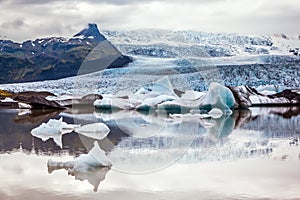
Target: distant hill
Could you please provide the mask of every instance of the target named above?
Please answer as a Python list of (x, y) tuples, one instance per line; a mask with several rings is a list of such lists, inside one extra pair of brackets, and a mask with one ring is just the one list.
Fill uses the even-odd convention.
[(60, 37), (52, 37), (26, 41), (22, 43), (17, 43), (10, 40), (0, 40), (0, 84), (7, 83), (29, 82), (33, 81), (52, 80), (99, 71), (106, 68), (113, 68), (122, 67), (133, 61), (130, 57), (121, 54), (99, 31), (96, 24), (88, 24), (88, 27), (68, 39)]

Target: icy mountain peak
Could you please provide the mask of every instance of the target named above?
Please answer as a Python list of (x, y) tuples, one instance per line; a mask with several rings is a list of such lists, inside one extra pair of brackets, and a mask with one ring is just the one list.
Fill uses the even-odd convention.
[(92, 39), (100, 41), (106, 40), (106, 38), (100, 33), (98, 28), (97, 25), (98, 24), (90, 23), (89, 23), (87, 28), (84, 29), (78, 33), (73, 36), (74, 37), (76, 37), (84, 39), (89, 38), (87, 39)]

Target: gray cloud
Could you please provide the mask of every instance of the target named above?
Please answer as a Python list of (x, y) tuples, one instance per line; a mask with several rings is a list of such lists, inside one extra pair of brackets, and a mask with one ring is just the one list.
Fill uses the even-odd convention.
[(0, 35), (19, 41), (40, 37), (51, 36), (61, 36), (70, 37), (82, 29), (87, 23), (91, 22), (98, 23), (99, 29), (128, 29), (151, 28), (178, 29), (188, 29), (212, 32), (230, 32), (264, 34), (279, 33), (295, 33), (299, 34), (300, 30), (299, 18), (300, 8), (295, 0), (228, 0), (224, 1), (220, 0), (118, 0), (50, 0), (46, 1), (40, 0), (0, 0), (0, 15), (5, 17), (0, 17)]
[(25, 4), (32, 4), (39, 5), (50, 4), (56, 2), (62, 2), (71, 3), (78, 2), (76, 3), (82, 2), (94, 4), (100, 4), (121, 5), (125, 5), (142, 4), (155, 2), (164, 3), (169, 3), (186, 4), (195, 3), (197, 4), (202, 3), (206, 3), (208, 4), (220, 1), (223, 1), (221, 0), (49, 0), (45, 1), (41, 0), (0, 0), (0, 4), (2, 2), (13, 5), (20, 4), (24, 5)]
[(15, 29), (20, 28), (25, 25), (25, 23), (23, 19), (14, 19), (11, 21), (9, 21), (2, 23), (0, 27), (4, 29)]

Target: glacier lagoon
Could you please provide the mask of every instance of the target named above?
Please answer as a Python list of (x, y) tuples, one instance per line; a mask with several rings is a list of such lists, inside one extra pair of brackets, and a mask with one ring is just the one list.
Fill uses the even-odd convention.
[[(0, 140), (1, 152), (0, 156), (1, 166), (0, 199), (40, 199), (40, 194), (45, 199), (110, 199), (114, 198), (133, 199), (180, 199), (188, 197), (192, 199), (231, 199), (285, 199), (298, 198), (300, 194), (299, 174), (300, 160), (299, 132), (300, 112), (299, 107), (253, 107), (248, 110), (235, 110), (232, 115), (219, 118), (201, 119), (189, 116), (181, 118), (171, 118), (164, 113), (142, 113), (134, 111), (104, 112), (92, 109), (70, 109), (65, 111), (35, 110), (24, 114), (21, 110), (0, 110), (0, 117), (1, 121)], [(104, 138), (97, 139), (73, 132), (62, 135), (62, 148), (51, 138), (45, 141), (30, 134), (31, 130), (50, 119), (61, 119), (70, 124), (79, 124), (83, 125), (98, 122), (103, 122), (110, 128), (110, 133)], [(88, 154), (96, 142), (112, 163), (112, 167), (89, 167), (83, 171), (69, 172), (67, 164), (59, 166), (50, 166), (49, 162), (54, 161), (64, 163), (72, 162), (81, 155)]]
[[(75, 108), (64, 111), (46, 110), (0, 110), (0, 129), (1, 165), (0, 170), (1, 180), (0, 199), (39, 199), (42, 194), (44, 199), (114, 199), (122, 197), (124, 199), (200, 199), (288, 199), (300, 197), (299, 170), (299, 124), (300, 119), (299, 107), (253, 107), (248, 110), (236, 110), (230, 115), (225, 115), (218, 118), (199, 118), (196, 114), (169, 117), (165, 112), (155, 113), (130, 111), (102, 112), (93, 108)], [(204, 92), (212, 81), (228, 86), (236, 86), (245, 85), (264, 88), (266, 86), (281, 91), (286, 88), (299, 88), (299, 56), (290, 55), (289, 48), (292, 43), (298, 47), (299, 40), (290, 40), (274, 37), (241, 37), (237, 35), (210, 34), (190, 32), (160, 32), (152, 34), (142, 32), (105, 32), (105, 36), (123, 53), (131, 56), (135, 60), (124, 68), (107, 69), (91, 74), (51, 81), (1, 85), (1, 89), (18, 92), (23, 91), (49, 91), (59, 95), (86, 94), (94, 93), (104, 95), (133, 92), (165, 75), (169, 77), (171, 84), (180, 91), (194, 90)], [(69, 124), (87, 125), (102, 122), (108, 126), (111, 131), (104, 137), (94, 137), (89, 134), (81, 134), (70, 132), (62, 134), (55, 132), (51, 135), (30, 134), (31, 130), (52, 119), (61, 119)], [(100, 167), (93, 164), (92, 154), (96, 151), (103, 156), (103, 151), (112, 166)]]

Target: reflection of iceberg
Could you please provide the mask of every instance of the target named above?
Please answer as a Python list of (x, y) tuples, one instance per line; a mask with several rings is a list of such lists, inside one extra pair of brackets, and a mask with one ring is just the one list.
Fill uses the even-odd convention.
[(50, 119), (47, 123), (43, 123), (38, 127), (33, 129), (31, 132), (32, 135), (41, 139), (44, 141), (48, 140), (49, 138), (53, 138), (54, 142), (59, 146), (62, 148), (62, 135), (68, 133), (72, 132), (75, 128), (81, 126), (79, 125), (74, 125), (68, 124), (62, 121), (62, 117), (58, 120), (54, 119)]
[(230, 116), (223, 116), (220, 118), (216, 119), (210, 118), (212, 119), (201, 119), (200, 121), (202, 125), (206, 128), (209, 135), (214, 136), (214, 137), (219, 139), (220, 138), (227, 137), (233, 130), (235, 126), (235, 120)]
[(94, 186), (94, 190), (96, 193), (100, 184), (105, 178), (106, 175), (110, 169), (110, 167), (93, 167), (95, 168), (90, 168), (90, 170), (86, 172), (77, 172), (69, 173), (74, 176), (75, 176), (75, 180), (79, 180), (82, 181), (86, 180), (91, 184)]
[[(94, 186), (94, 190), (95, 192), (97, 191), (100, 184), (105, 178), (105, 177), (109, 170), (110, 172), (110, 167), (93, 167), (89, 168), (89, 171), (78, 171), (74, 172), (69, 171), (68, 174), (74, 176), (76, 181), (77, 180), (78, 180), (82, 181), (87, 180), (90, 184)], [(69, 168), (67, 164), (64, 166), (58, 166), (60, 165), (54, 166), (50, 166), (48, 162), (48, 169), (49, 173), (51, 173), (56, 170), (63, 169), (64, 169), (68, 170)]]
[(91, 138), (95, 139), (100, 140), (106, 137), (110, 131), (110, 130), (105, 124), (101, 123), (92, 123), (94, 124), (90, 124), (84, 125), (75, 129), (75, 132), (85, 136)]
[(57, 167), (64, 168), (68, 169), (70, 173), (73, 172), (85, 172), (95, 167), (108, 167), (112, 166), (111, 162), (106, 156), (104, 151), (99, 147), (98, 142), (94, 141), (94, 147), (90, 150), (88, 154), (82, 154), (73, 161), (65, 162), (58, 162), (50, 160), (48, 162), (48, 166), (53, 167)]
[(49, 173), (50, 173), (55, 170), (61, 169), (65, 169), (68, 170), (68, 174), (75, 176), (76, 181), (77, 180), (88, 180), (95, 187), (94, 190), (97, 191), (98, 186), (102, 180), (104, 180), (106, 174), (109, 170), (112, 165), (110, 160), (106, 156), (104, 151), (99, 147), (98, 142), (94, 141), (94, 147), (87, 153), (89, 154), (82, 154), (73, 161), (62, 162), (58, 162), (50, 160), (49, 159), (47, 164)]
[(129, 135), (135, 137), (143, 138), (165, 134), (172, 131), (174, 127), (178, 126), (181, 123), (177, 120), (173, 120), (167, 117), (167, 115), (163, 113), (153, 113), (143, 114), (139, 112), (133, 111), (130, 112), (126, 111), (120, 111), (113, 113), (109, 114), (98, 112), (94, 113), (95, 117), (100, 119), (109, 124), (117, 125), (120, 129), (124, 131)]

